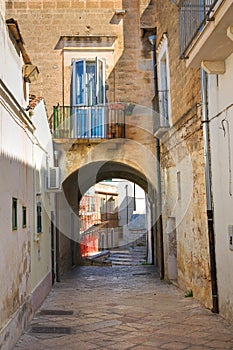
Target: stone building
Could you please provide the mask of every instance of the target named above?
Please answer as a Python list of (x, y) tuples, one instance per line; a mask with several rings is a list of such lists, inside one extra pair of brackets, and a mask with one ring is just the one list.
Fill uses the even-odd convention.
[(146, 36), (153, 31), (146, 22), (140, 23), (140, 15), (147, 6), (148, 0), (139, 1), (121, 0), (103, 1), (81, 0), (63, 1), (59, 0), (53, 1), (44, 0), (35, 2), (30, 0), (21, 1), (17, 0), (7, 0), (6, 5), (8, 17), (15, 16), (21, 25), (22, 32), (28, 47), (30, 56), (40, 69), (40, 76), (33, 88), (36, 95), (45, 96), (49, 117), (53, 112), (52, 107), (57, 104), (64, 105), (70, 105), (70, 80), (72, 65), (72, 61), (81, 59), (92, 60), (97, 57), (105, 61), (107, 93), (107, 101), (112, 102), (120, 101), (129, 102), (141, 105), (151, 106), (153, 79), (151, 75), (152, 63), (151, 48)]
[(84, 195), (81, 200), (79, 207), (80, 229), (80, 233), (82, 234), (81, 243), (81, 252), (83, 248), (84, 254), (97, 252), (104, 249), (110, 249), (119, 245), (118, 228), (118, 198), (117, 187), (107, 182), (105, 183), (99, 183), (89, 189)]
[(214, 257), (210, 255), (209, 244), (209, 236), (207, 212), (207, 198), (206, 194), (204, 137), (202, 121), (201, 69), (186, 67), (186, 60), (180, 58), (179, 44), (181, 39), (178, 24), (179, 14), (176, 2), (168, 0), (155, 1), (157, 39), (155, 45), (157, 64), (157, 103), (160, 113), (160, 120), (154, 135), (159, 138), (161, 150), (160, 157), (162, 185), (162, 210), (165, 265), (165, 277), (176, 280), (181, 289), (188, 291), (192, 290), (193, 295), (206, 306), (210, 308), (215, 307), (216, 312), (216, 300), (214, 287), (211, 283), (213, 276)]
[[(78, 203), (86, 191), (97, 182), (114, 177), (123, 178), (136, 183), (146, 191), (151, 199), (150, 210), (154, 210), (152, 204), (156, 197), (156, 173), (155, 140), (153, 135), (154, 113), (152, 109), (153, 89), (153, 56), (148, 36), (154, 33), (154, 13), (147, 10), (151, 7), (148, 0), (116, 0), (112, 1), (96, 0), (48, 1), (15, 0), (6, 2), (7, 16), (16, 18), (21, 26), (25, 42), (30, 50), (30, 55), (39, 68), (40, 72), (39, 79), (33, 85), (33, 92), (45, 98), (56, 151), (58, 156), (57, 165), (60, 169), (62, 193), (57, 195), (61, 213), (56, 222), (60, 232), (60, 271), (64, 271), (72, 266), (70, 237), (78, 243), (80, 237), (74, 227), (74, 220), (78, 215)], [(162, 265), (162, 256), (157, 245), (154, 253), (161, 256), (157, 259)]]
[[(206, 180), (206, 186), (208, 190), (207, 202), (209, 218), (212, 214), (213, 222), (212, 229), (214, 238), (212, 242), (210, 254), (216, 254), (216, 273), (217, 277), (215, 289), (218, 296), (219, 312), (230, 321), (233, 322), (233, 297), (232, 293), (233, 283), (232, 275), (233, 263), (232, 198), (232, 174), (231, 170), (232, 162), (232, 90), (233, 48), (232, 24), (233, 6), (232, 1), (213, 1), (203, 2), (194, 15), (189, 5), (184, 12), (187, 2), (183, 1), (179, 7), (180, 21), (180, 30), (183, 34), (180, 38), (180, 53), (185, 58), (187, 70), (201, 70), (202, 117), (204, 134), (206, 159), (205, 166), (207, 175)], [(191, 17), (194, 24), (189, 27)]]
[[(232, 50), (231, 1), (204, 1), (195, 12), (187, 1), (153, 0), (58, 0), (54, 1), (8, 0), (6, 4), (7, 18), (15, 17), (20, 24), (31, 57), (40, 70), (39, 79), (33, 85), (33, 93), (45, 97), (50, 123), (54, 133), (54, 141), (59, 160), (63, 194), (58, 194), (61, 212), (59, 225), (60, 233), (60, 255), (62, 271), (70, 267), (70, 237), (74, 237), (74, 217), (78, 211), (78, 202), (87, 189), (99, 181), (113, 177), (124, 178), (140, 185), (149, 196), (148, 205), (153, 224), (159, 219), (152, 229), (154, 245), (154, 260), (160, 269), (161, 276), (176, 281), (181, 288), (192, 293), (203, 304), (217, 312), (219, 302), (220, 312), (226, 317), (232, 320), (232, 279), (226, 281), (232, 266), (231, 244), (232, 240), (231, 207), (231, 141), (230, 134)], [(209, 141), (205, 106), (209, 98), (210, 136), (210, 146)], [(222, 227), (226, 238), (222, 241)], [(210, 163), (209, 150), (212, 154), (212, 163)], [(207, 79), (201, 65), (209, 75)], [(204, 87), (208, 79), (208, 90)]]
[[(219, 291), (220, 312), (228, 318), (232, 318), (232, 298), (230, 294), (232, 282), (224, 283), (232, 265), (232, 255), (230, 250), (225, 250), (232, 236), (230, 214), (231, 193), (230, 112), (231, 98), (229, 94), (231, 63), (231, 47), (232, 28), (230, 24), (231, 4), (218, 6), (217, 1), (202, 1), (197, 11), (192, 11), (192, 5), (187, 6), (186, 1), (154, 0), (95, 0), (31, 1), (7, 0), (6, 4), (7, 18), (15, 17), (20, 24), (25, 42), (30, 50), (30, 56), (40, 70), (39, 79), (33, 85), (33, 93), (45, 97), (56, 150), (59, 155), (58, 165), (61, 171), (61, 181), (63, 193), (58, 195), (60, 208), (59, 227), (60, 233), (60, 267), (62, 272), (70, 267), (70, 237), (74, 237), (74, 217), (78, 212), (78, 203), (84, 193), (97, 182), (113, 177), (124, 178), (141, 186), (148, 195), (148, 205), (153, 224), (159, 219), (152, 228), (154, 261), (160, 268), (161, 276), (176, 281), (181, 288), (192, 293), (203, 304), (217, 312)], [(220, 143), (210, 136), (209, 148), (205, 116), (205, 85), (201, 63), (208, 73), (209, 110), (214, 122), (210, 123), (210, 132), (215, 136), (222, 132), (224, 139)], [(210, 33), (218, 24), (226, 22), (227, 42), (215, 44), (215, 39), (207, 40), (203, 33)], [(224, 185), (217, 185), (222, 177), (218, 165), (221, 158), (229, 189), (223, 200), (219, 189), (225, 190)], [(203, 47), (204, 53), (213, 51), (217, 63), (209, 63), (212, 59), (200, 53)], [(210, 148), (213, 155), (213, 161), (210, 165), (208, 154)], [(221, 238), (222, 225), (227, 238), (222, 242)], [(225, 150), (227, 142), (228, 157), (220, 157)], [(222, 110), (228, 113), (226, 119), (222, 118)], [(218, 130), (219, 116), (223, 132)], [(225, 64), (219, 52), (224, 52)], [(207, 16), (214, 20), (206, 23)], [(189, 30), (183, 25), (190, 22)], [(214, 242), (216, 236), (216, 248)]]
[(231, 150), (231, 116), (232, 112), (231, 81), (233, 47), (232, 42), (232, 25), (231, 21), (233, 8), (231, 1), (202, 1), (197, 6), (191, 2), (184, 0), (182, 1), (157, 1), (155, 6), (156, 16), (157, 41), (155, 45), (157, 64), (157, 106), (160, 112), (160, 122), (155, 133), (160, 140), (161, 151), (160, 158), (161, 165), (163, 205), (162, 209), (164, 237), (165, 275), (169, 278), (176, 278), (179, 286), (184, 289), (192, 291), (194, 296), (215, 312), (219, 312), (232, 322), (232, 282), (231, 273), (233, 261), (232, 249), (231, 188), (232, 177), (231, 170), (232, 155)]

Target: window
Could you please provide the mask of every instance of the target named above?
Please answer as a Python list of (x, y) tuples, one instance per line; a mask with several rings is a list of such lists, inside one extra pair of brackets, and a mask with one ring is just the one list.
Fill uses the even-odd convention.
[(110, 213), (114, 213), (115, 207), (115, 200), (112, 196), (109, 200)]
[(27, 209), (24, 205), (22, 208), (22, 227), (25, 228), (26, 228), (27, 224)]
[(17, 230), (17, 200), (16, 198), (12, 198), (12, 230)]
[(37, 233), (41, 233), (42, 231), (42, 207), (41, 202), (37, 202)]
[(106, 101), (105, 96), (105, 66), (103, 60), (96, 58), (92, 60), (81, 59), (72, 61), (72, 75), (71, 94), (72, 116), (72, 133), (74, 138), (102, 138), (106, 136), (106, 110), (104, 106)]
[(74, 60), (72, 63), (72, 87), (71, 98), (72, 106), (93, 106), (101, 104), (105, 104), (105, 72), (104, 61), (96, 57), (95, 60), (88, 60), (84, 59), (80, 60)]
[(166, 55), (164, 55), (161, 60), (160, 63), (160, 83), (161, 87), (159, 97), (160, 108), (160, 112), (165, 120), (168, 121), (168, 91), (167, 72), (167, 64)]
[(123, 227), (118, 227), (118, 237), (119, 239), (123, 239), (124, 237)]
[(158, 59), (158, 94), (159, 100), (160, 122), (160, 126), (163, 127), (168, 127), (171, 123), (171, 112), (170, 89), (170, 74), (169, 70), (168, 47), (168, 43), (166, 35), (164, 35), (161, 42), (159, 46)]
[(100, 208), (101, 206), (100, 210), (101, 208), (101, 213), (105, 213), (106, 212), (105, 199), (106, 198), (101, 197), (101, 201)]

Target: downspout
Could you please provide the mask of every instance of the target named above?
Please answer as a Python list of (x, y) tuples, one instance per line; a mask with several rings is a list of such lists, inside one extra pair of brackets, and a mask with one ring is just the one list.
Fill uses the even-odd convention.
[(161, 180), (160, 161), (161, 156), (160, 147), (160, 142), (158, 138), (156, 138), (156, 147), (157, 167), (157, 188), (158, 194), (157, 192), (158, 200), (158, 206), (157, 204), (158, 211), (157, 228), (159, 234), (159, 238), (160, 246), (159, 245), (160, 251), (160, 279), (164, 279), (164, 257), (163, 238), (163, 233), (162, 214), (162, 199)]
[[(164, 258), (163, 237), (162, 212), (162, 202), (161, 181), (160, 159), (161, 158), (160, 145), (160, 141), (157, 137), (156, 140), (156, 145), (157, 175), (157, 204), (158, 215), (157, 222), (157, 231), (159, 235), (159, 239), (160, 245), (159, 244), (160, 265), (160, 279), (164, 279)], [(157, 75), (157, 71), (156, 50), (156, 35), (153, 35), (148, 37), (148, 39), (152, 46), (153, 52), (153, 63), (154, 85), (154, 95), (156, 96), (158, 92)], [(156, 101), (156, 105), (154, 107), (155, 110), (158, 110), (158, 106)]]
[[(57, 193), (55, 193), (55, 209), (56, 221), (55, 230), (56, 244), (55, 242), (56, 252), (55, 254), (56, 258), (56, 282), (60, 282), (60, 232), (58, 228), (59, 222), (59, 194)], [(59, 151), (55, 150), (54, 151), (54, 166), (57, 167), (58, 165), (58, 163)]]
[(209, 140), (209, 123), (208, 114), (207, 99), (208, 95), (207, 88), (207, 75), (203, 68), (201, 70), (201, 80), (202, 102), (203, 130), (204, 145), (205, 167), (205, 175), (206, 197), (207, 212), (208, 226), (209, 248), (210, 256), (211, 277), (212, 297), (212, 301), (213, 305), (212, 312), (219, 313), (218, 291), (217, 278), (216, 260), (215, 247), (215, 236), (213, 218), (213, 207), (212, 192), (211, 169), (211, 160)]
[(59, 216), (58, 212), (59, 208), (58, 199), (58, 195), (59, 194), (55, 193), (55, 202), (56, 220), (56, 230), (55, 228), (56, 246), (56, 281), (59, 282), (60, 282), (60, 233), (58, 227)]
[(65, 98), (64, 85), (64, 78), (65, 80), (64, 73), (64, 49), (63, 47), (62, 54), (62, 105), (64, 109), (65, 102)]

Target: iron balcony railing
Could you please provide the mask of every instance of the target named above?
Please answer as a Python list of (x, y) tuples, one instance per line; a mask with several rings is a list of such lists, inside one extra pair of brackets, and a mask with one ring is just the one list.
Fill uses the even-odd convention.
[(53, 139), (59, 139), (63, 138), (68, 139), (94, 139), (117, 138), (125, 138), (125, 109), (124, 105), (118, 104), (108, 104), (110, 105), (98, 106), (55, 106), (53, 116), (50, 121), (50, 128), (53, 134)]
[(193, 42), (195, 38), (203, 29), (207, 22), (211, 20), (211, 12), (213, 11), (214, 7), (219, 0), (181, 0), (179, 4), (179, 32), (180, 54), (180, 58), (187, 58), (187, 51), (190, 46)]

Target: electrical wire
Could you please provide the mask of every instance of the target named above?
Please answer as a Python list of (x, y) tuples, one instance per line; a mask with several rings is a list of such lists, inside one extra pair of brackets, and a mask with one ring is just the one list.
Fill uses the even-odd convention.
[(230, 127), (229, 122), (227, 119), (227, 111), (229, 110), (226, 110), (226, 114), (225, 118), (221, 121), (222, 126), (223, 127), (219, 129), (222, 129), (224, 133), (224, 137), (227, 137), (228, 156), (228, 174), (229, 178), (228, 182), (229, 188), (229, 195), (232, 196), (232, 159), (231, 142)]

